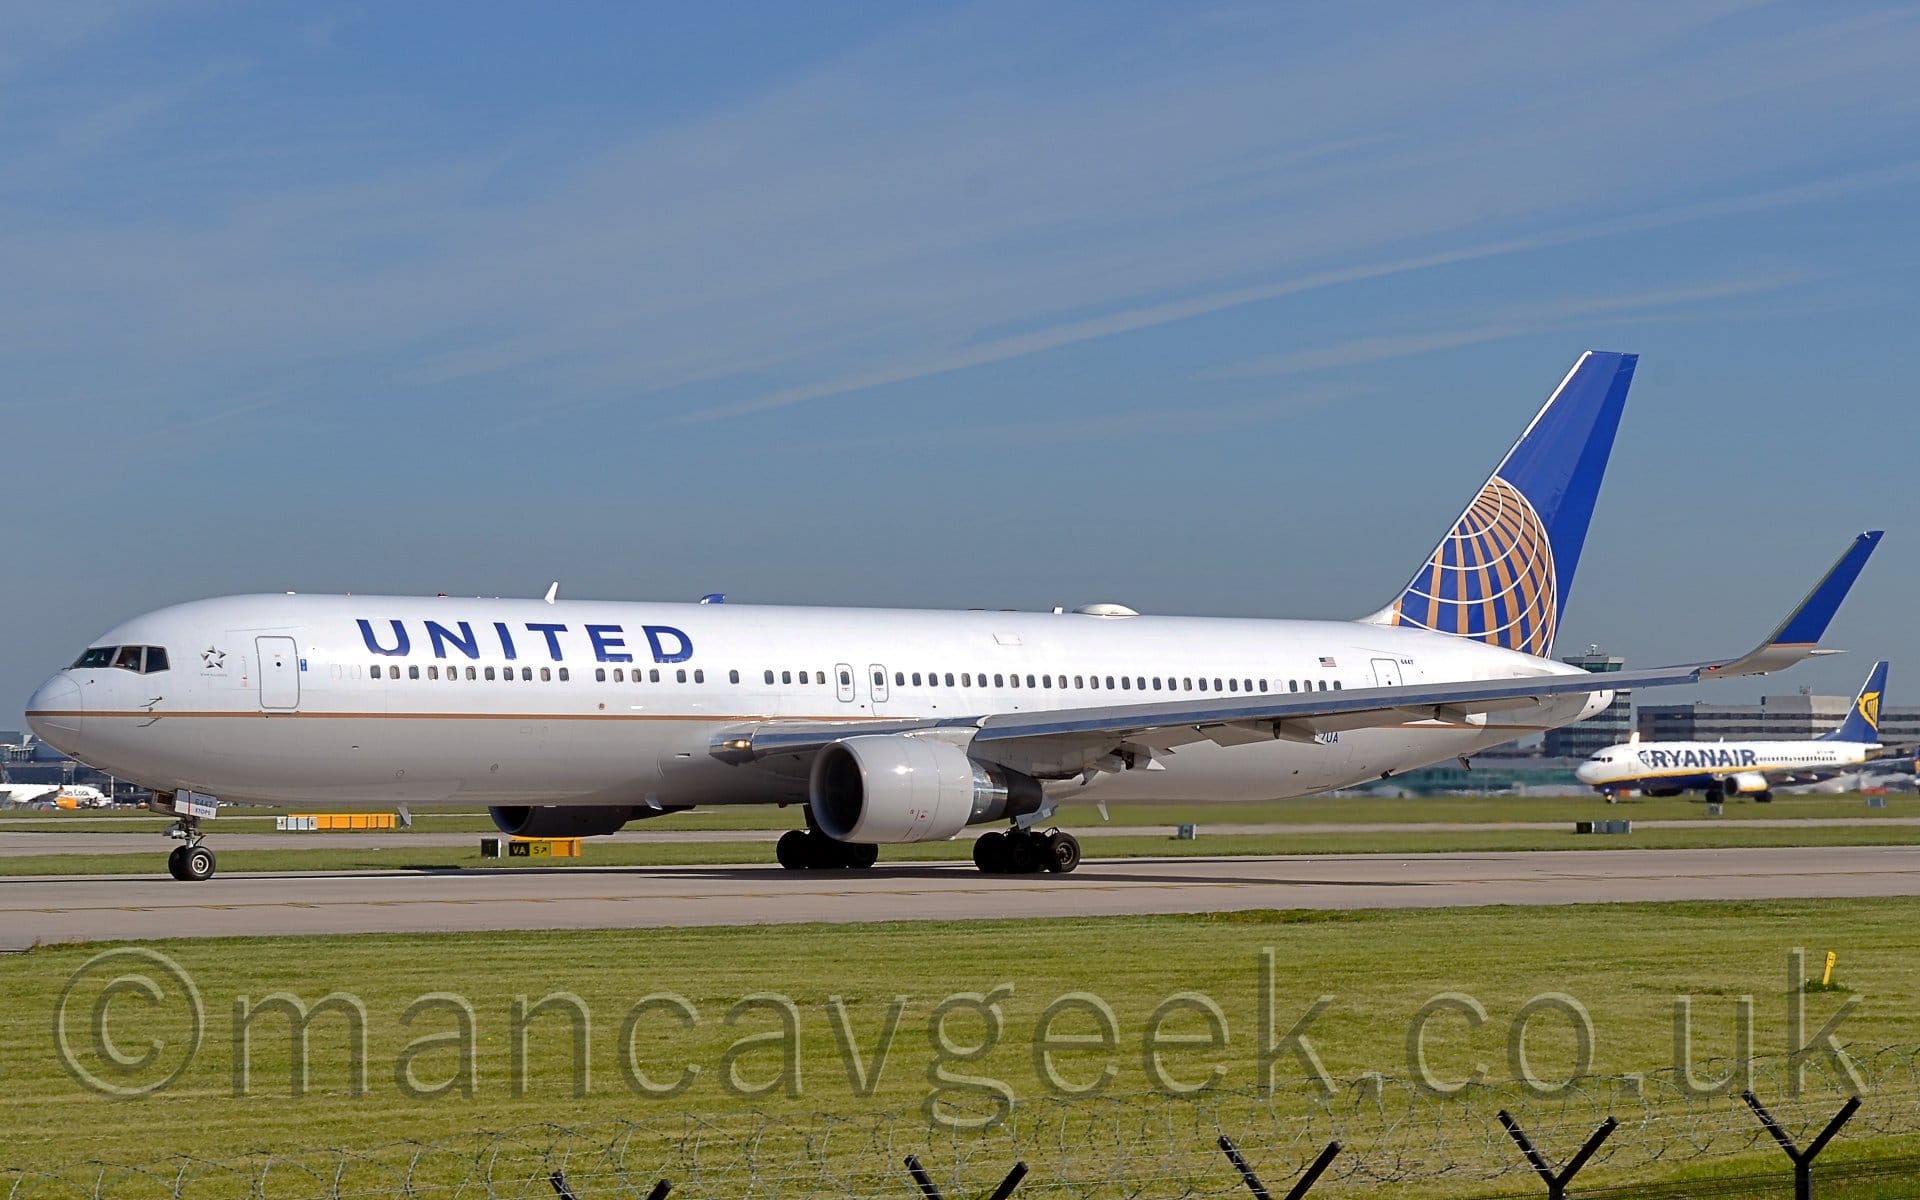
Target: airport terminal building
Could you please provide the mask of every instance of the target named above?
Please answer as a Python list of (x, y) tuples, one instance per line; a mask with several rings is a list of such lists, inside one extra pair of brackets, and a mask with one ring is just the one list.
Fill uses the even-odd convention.
[[(1851, 707), (1852, 697), (1792, 694), (1763, 697), (1757, 704), (1728, 705), (1703, 702), (1638, 706), (1636, 727), (1643, 740), (1802, 740), (1818, 737), (1838, 727)], [(1888, 746), (1920, 744), (1920, 706), (1888, 706), (1881, 707), (1881, 742)]]

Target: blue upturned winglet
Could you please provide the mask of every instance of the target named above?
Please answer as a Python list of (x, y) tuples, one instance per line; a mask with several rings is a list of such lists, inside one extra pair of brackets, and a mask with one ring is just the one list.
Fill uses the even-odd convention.
[(1766, 644), (1808, 646), (1817, 644), (1883, 535), (1883, 531), (1873, 530), (1861, 534), (1772, 636)]
[(1549, 654), (1565, 607), (1637, 361), (1637, 355), (1594, 351), (1583, 354), (1398, 598), (1368, 621), (1438, 631), (1536, 655)]
[(1880, 742), (1878, 727), (1888, 673), (1889, 663), (1883, 660), (1876, 663), (1855, 699), (1846, 720), (1836, 729), (1817, 740), (1873, 744)]

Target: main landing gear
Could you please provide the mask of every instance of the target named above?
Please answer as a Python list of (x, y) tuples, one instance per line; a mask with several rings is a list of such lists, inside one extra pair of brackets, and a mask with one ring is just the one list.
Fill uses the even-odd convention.
[(185, 844), (174, 848), (168, 857), (168, 871), (174, 879), (182, 881), (203, 881), (214, 876), (217, 864), (216, 855), (204, 843), (204, 835), (199, 828), (199, 819), (191, 816), (181, 816), (173, 827), (168, 830), (168, 836), (181, 839)]
[(987, 874), (1026, 874), (1044, 871), (1063, 874), (1072, 872), (1081, 862), (1081, 846), (1073, 835), (1060, 831), (1011, 830), (989, 832), (976, 839), (972, 858), (977, 868)]
[(801, 830), (796, 829), (785, 832), (777, 842), (776, 857), (781, 866), (790, 870), (847, 868), (864, 869), (872, 867), (878, 859), (877, 845), (841, 842), (813, 829)]

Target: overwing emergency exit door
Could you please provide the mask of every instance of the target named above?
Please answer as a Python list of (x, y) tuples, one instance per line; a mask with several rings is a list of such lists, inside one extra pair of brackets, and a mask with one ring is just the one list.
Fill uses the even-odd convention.
[(290, 711), (298, 708), (300, 698), (299, 661), (295, 638), (280, 636), (263, 636), (255, 638), (259, 668), (259, 700), (261, 709), (271, 711)]

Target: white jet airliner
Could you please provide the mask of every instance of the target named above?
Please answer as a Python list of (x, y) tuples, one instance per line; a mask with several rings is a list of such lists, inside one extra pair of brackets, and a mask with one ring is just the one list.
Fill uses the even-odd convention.
[(1642, 688), (1777, 670), (1809, 656), (1880, 535), (1862, 535), (1773, 637), (1739, 658), (1595, 677), (1549, 658), (1636, 361), (1630, 354), (1585, 353), (1397, 598), (1358, 622), (1145, 617), (1113, 604), (1052, 613), (908, 611), (484, 599), (269, 595), (218, 598), (160, 609), (115, 627), (32, 695), (27, 719), (42, 738), (94, 766), (173, 797), (176, 878), (206, 879), (216, 866), (200, 824), (220, 803), (486, 805), (504, 833), (529, 836), (609, 834), (633, 819), (714, 804), (802, 804), (807, 826), (780, 839), (777, 858), (789, 868), (871, 866), (879, 845), (952, 838), (971, 825), (1004, 824), (975, 841), (974, 860), (985, 871), (1073, 870), (1080, 853), (1074, 838), (1047, 826), (1064, 797), (1189, 799), (1305, 796), (1460, 756), (1603, 710), (1616, 687)]
[(1637, 740), (1600, 750), (1575, 769), (1577, 778), (1609, 796), (1632, 789), (1653, 796), (1671, 796), (1699, 790), (1709, 802), (1720, 802), (1726, 795), (1751, 794), (1757, 802), (1771, 802), (1773, 784), (1815, 783), (1839, 773), (1842, 768), (1864, 764), (1883, 748), (1878, 739), (1879, 716), (1889, 665), (1885, 660), (1876, 663), (1841, 726), (1817, 739), (1802, 741), (1645, 742)]

